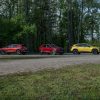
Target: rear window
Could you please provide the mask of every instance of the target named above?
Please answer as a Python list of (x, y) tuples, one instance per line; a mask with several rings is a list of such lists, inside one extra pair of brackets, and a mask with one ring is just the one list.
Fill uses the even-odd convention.
[(40, 46), (42, 47), (46, 47), (45, 43), (44, 45)]

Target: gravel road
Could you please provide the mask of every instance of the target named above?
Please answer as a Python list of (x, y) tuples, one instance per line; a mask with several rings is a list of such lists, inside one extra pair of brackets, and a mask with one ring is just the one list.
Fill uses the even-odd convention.
[(0, 75), (4, 75), (12, 73), (23, 72), (34, 71), (41, 70), (47, 68), (45, 69), (52, 68), (59, 68), (69, 65), (81, 64), (88, 63), (99, 63), (100, 65), (100, 55), (93, 55), (89, 54), (91, 55), (65, 55), (57, 56), (53, 56), (49, 58), (50, 57), (45, 58), (47, 57), (36, 59), (38, 58), (24, 59), (17, 59), (15, 60), (13, 59), (14, 60), (8, 59), (9, 60), (5, 59), (0, 59)]

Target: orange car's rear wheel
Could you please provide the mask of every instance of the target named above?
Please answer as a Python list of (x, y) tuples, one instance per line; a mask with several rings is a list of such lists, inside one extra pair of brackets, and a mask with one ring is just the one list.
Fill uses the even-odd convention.
[(3, 54), (8, 54), (4, 51), (0, 51), (0, 54), (5, 55)]
[(41, 56), (43, 53), (42, 49), (40, 52)]

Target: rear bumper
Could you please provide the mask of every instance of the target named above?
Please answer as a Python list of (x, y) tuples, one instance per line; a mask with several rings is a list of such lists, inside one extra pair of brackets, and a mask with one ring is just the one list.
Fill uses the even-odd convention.
[(24, 51), (20, 51), (23, 53), (28, 53), (30, 51), (26, 50)]
[(56, 51), (56, 53), (62, 53), (63, 55), (64, 51), (65, 50), (59, 50), (61, 51)]

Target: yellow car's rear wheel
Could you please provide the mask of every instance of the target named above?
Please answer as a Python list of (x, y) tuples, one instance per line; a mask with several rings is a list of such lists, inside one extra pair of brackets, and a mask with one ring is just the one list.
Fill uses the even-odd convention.
[(78, 50), (76, 49), (74, 49), (73, 52), (73, 54), (80, 54)]

